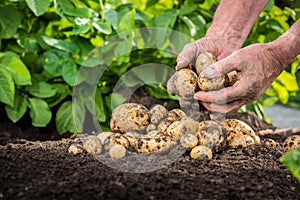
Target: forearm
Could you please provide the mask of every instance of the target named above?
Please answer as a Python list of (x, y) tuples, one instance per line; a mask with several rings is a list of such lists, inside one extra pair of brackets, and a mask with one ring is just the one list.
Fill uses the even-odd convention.
[(209, 38), (212, 37), (214, 38), (217, 37), (223, 41), (227, 46), (227, 47), (233, 51), (237, 49), (241, 48), (249, 33), (253, 25), (266, 4), (269, 0), (238, 0), (240, 1), (232, 0), (221, 0), (219, 5), (214, 16), (212, 24), (205, 35)]
[(285, 33), (274, 41), (269, 43), (268, 43), (270, 50), (271, 54), (275, 57), (278, 63), (278, 67), (282, 70), (296, 58), (296, 56), (300, 54), (300, 20), (298, 20), (291, 26), (289, 30), (285, 32)]

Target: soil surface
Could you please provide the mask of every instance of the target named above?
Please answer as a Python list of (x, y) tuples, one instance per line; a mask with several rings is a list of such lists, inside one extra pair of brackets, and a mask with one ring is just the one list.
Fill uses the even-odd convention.
[[(185, 152), (173, 162), (167, 164), (163, 167), (154, 171), (143, 173), (128, 173), (109, 167), (96, 159), (93, 155), (85, 153), (73, 154), (68, 152), (69, 145), (80, 143), (78, 136), (67, 135), (63, 139), (50, 129), (21, 128), (17, 125), (2, 119), (0, 126), (0, 199), (289, 199), (300, 199), (300, 183), (294, 178), (286, 167), (278, 161), (284, 153), (280, 146), (274, 147), (263, 145), (256, 145), (241, 149), (227, 149), (215, 155), (212, 160), (194, 160)], [(251, 125), (256, 132), (262, 133), (262, 130), (267, 130), (260, 139), (271, 138), (281, 144), (289, 133), (281, 134), (275, 131), (275, 127), (266, 123), (250, 113), (243, 113), (227, 116), (242, 119)], [(145, 104), (150, 103), (142, 98)], [(299, 131), (292, 134), (300, 134)]]

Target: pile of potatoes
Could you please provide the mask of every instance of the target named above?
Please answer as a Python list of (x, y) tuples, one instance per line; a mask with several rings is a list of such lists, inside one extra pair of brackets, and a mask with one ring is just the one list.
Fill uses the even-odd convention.
[(110, 124), (112, 132), (102, 132), (97, 135), (88, 136), (83, 143), (83, 147), (88, 153), (99, 154), (106, 152), (113, 158), (121, 158), (125, 156), (128, 151), (133, 152), (146, 154), (153, 153), (163, 153), (167, 152), (176, 145), (180, 145), (185, 148), (190, 152), (190, 156), (195, 159), (200, 158), (206, 158), (211, 159), (214, 153), (222, 151), (226, 145), (231, 148), (247, 147), (247, 146), (260, 143), (260, 139), (250, 127), (242, 121), (235, 119), (225, 119), (222, 123), (212, 120), (207, 120), (199, 122), (188, 116), (180, 109), (175, 109), (167, 111), (165, 107), (161, 105), (155, 105), (149, 110), (143, 105), (135, 103), (126, 103), (117, 107), (113, 112)]

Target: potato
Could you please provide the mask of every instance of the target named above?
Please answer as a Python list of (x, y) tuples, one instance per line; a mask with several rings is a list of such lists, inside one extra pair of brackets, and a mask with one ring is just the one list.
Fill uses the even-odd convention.
[(83, 142), (83, 148), (87, 153), (96, 154), (101, 154), (102, 150), (102, 146), (101, 141), (96, 137), (98, 136), (90, 135), (92, 136), (88, 136)]
[(113, 134), (107, 137), (104, 141), (104, 148), (107, 152), (113, 145), (118, 144), (122, 145), (126, 148), (129, 148), (130, 143), (129, 142), (125, 134), (124, 134), (117, 133)]
[(128, 131), (132, 131), (143, 132), (145, 131), (150, 122), (150, 117), (148, 109), (144, 106), (140, 104), (134, 103), (126, 103), (119, 106), (113, 111), (112, 116), (110, 123), (110, 126), (113, 131), (124, 133)]
[(178, 140), (185, 134), (194, 134), (197, 132), (198, 128), (198, 122), (195, 121), (191, 118), (187, 117), (183, 117), (180, 121), (176, 121), (171, 124), (166, 131), (166, 134), (171, 136), (174, 140)]
[(206, 120), (208, 121), (203, 121), (199, 123), (199, 126), (198, 131), (196, 134), (198, 138), (199, 142), (199, 145), (207, 146), (208, 147), (214, 151), (217, 152), (223, 149), (226, 144), (226, 140), (227, 136), (226, 130), (217, 122), (212, 120)]
[(196, 73), (189, 69), (182, 69), (180, 70), (175, 72), (173, 79), (172, 78), (173, 81), (175, 93), (176, 94), (182, 98), (188, 100), (193, 99), (194, 94), (197, 87), (197, 81), (198, 77)]
[(202, 53), (197, 57), (196, 62), (196, 69), (198, 76), (207, 66), (211, 65), (217, 61), (215, 56), (212, 54), (208, 52), (204, 52)]
[(166, 108), (163, 106), (158, 104), (158, 105), (153, 106), (149, 111), (151, 123), (156, 125), (161, 121), (167, 116), (167, 112), (168, 112)]
[(173, 146), (176, 144), (176, 141), (175, 141), (169, 136), (165, 134), (161, 133), (157, 131), (153, 131), (145, 135), (141, 135), (141, 136), (137, 138), (136, 145), (136, 151), (140, 153), (146, 153), (144, 154), (153, 153), (160, 153), (168, 151)]
[(253, 130), (249, 125), (242, 121), (237, 119), (227, 119), (222, 122), (222, 126), (225, 128), (228, 135), (227, 138), (227, 142), (229, 146), (229, 147), (233, 148), (244, 147), (255, 144), (260, 144), (260, 140), (259, 136), (257, 136)]
[(276, 148), (274, 147), (278, 146), (277, 142), (276, 142), (272, 139), (268, 139), (270, 138), (263, 140), (263, 145), (264, 143), (267, 147), (268, 146)]
[(191, 134), (186, 134), (182, 136), (180, 140), (180, 142), (181, 146), (188, 149), (192, 149), (194, 147), (198, 145), (198, 139), (195, 135)]
[(113, 144), (109, 150), (109, 153), (110, 157), (115, 158), (119, 158), (117, 159), (123, 158), (126, 154), (126, 148), (122, 145), (118, 144), (114, 144), (114, 146)]
[(289, 151), (295, 148), (300, 147), (300, 135), (293, 135), (288, 137), (287, 137), (283, 143), (282, 145), (285, 152)]
[(202, 146), (201, 145), (193, 147), (190, 153), (190, 156), (194, 159), (212, 159), (213, 155), (213, 153), (211, 149), (205, 146)]
[(237, 80), (237, 74), (235, 70), (223, 76), (217, 78), (211, 79), (204, 78), (202, 75), (200, 75), (203, 70), (210, 65), (211, 65), (217, 61), (214, 55), (208, 52), (204, 52), (199, 55), (196, 61), (196, 69), (199, 76), (198, 79), (198, 85), (201, 90), (205, 91), (218, 90), (222, 88), (232, 86)]

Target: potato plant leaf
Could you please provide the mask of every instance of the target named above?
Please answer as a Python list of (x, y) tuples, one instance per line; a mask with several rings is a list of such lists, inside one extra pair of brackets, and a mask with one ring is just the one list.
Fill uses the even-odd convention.
[(12, 77), (10, 75), (6, 70), (0, 67), (0, 101), (11, 106), (14, 106), (14, 102), (15, 88)]
[(6, 105), (5, 108), (7, 115), (11, 121), (15, 122), (14, 123), (18, 121), (23, 117), (26, 112), (28, 104), (28, 102), (24, 95), (21, 95), (17, 93), (16, 94), (14, 98), (14, 106), (12, 106)]
[(32, 120), (32, 125), (36, 126), (37, 127), (44, 127), (50, 122), (52, 115), (51, 111), (46, 101), (43, 100), (38, 98), (29, 98), (30, 116)]
[(77, 127), (73, 118), (72, 111), (72, 102), (70, 101), (66, 101), (61, 105), (56, 114), (56, 118), (55, 119), (56, 123), (56, 127), (59, 133), (61, 134), (65, 133), (69, 131), (73, 133), (78, 133)]
[(13, 6), (9, 5), (8, 6), (0, 7), (0, 23), (1, 31), (0, 38), (8, 39), (14, 36), (17, 30), (19, 23), (20, 25), (21, 20), (20, 16), (18, 12)]
[(0, 67), (1, 67), (7, 71), (11, 76), (14, 81), (15, 84), (20, 85), (30, 85), (31, 83), (31, 78), (30, 73), (26, 66), (24, 64), (15, 53), (11, 52), (5, 52), (4, 56), (1, 58), (0, 63)]
[(56, 92), (55, 88), (52, 87), (52, 85), (46, 82), (33, 82), (33, 84), (28, 86), (26, 86), (26, 90), (32, 95), (39, 98), (48, 98), (53, 96), (57, 93)]
[(287, 167), (296, 178), (300, 181), (300, 147), (297, 148), (292, 150), (284, 154), (280, 159), (281, 162), (287, 166)]
[(45, 13), (50, 4), (50, 0), (25, 0), (25, 2), (26, 2), (28, 6), (31, 10), (36, 16), (39, 16)]

